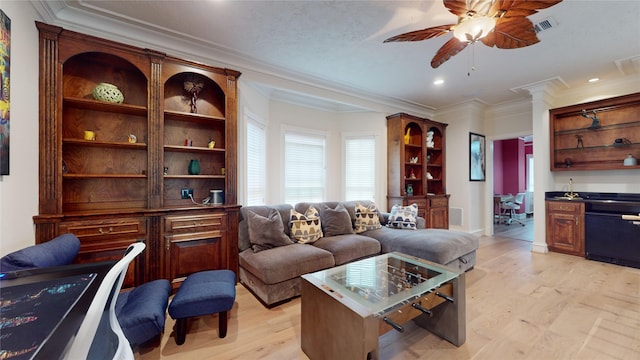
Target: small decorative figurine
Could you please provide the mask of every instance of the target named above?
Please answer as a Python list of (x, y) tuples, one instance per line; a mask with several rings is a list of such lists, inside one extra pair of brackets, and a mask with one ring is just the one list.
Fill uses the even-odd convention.
[(434, 131), (430, 130), (427, 132), (427, 136), (426, 145), (428, 148), (433, 148), (434, 146), (433, 135), (434, 137)]
[(130, 134), (128, 137), (128, 142), (131, 143), (135, 143), (137, 142), (137, 138), (134, 134)]
[(404, 136), (404, 142), (405, 144), (409, 144), (410, 138), (410, 134), (411, 128), (407, 128), (406, 133)]
[(575, 135), (576, 139), (577, 139), (577, 143), (576, 148), (584, 148), (582, 137), (582, 135)]
[(409, 178), (412, 179), (416, 179), (416, 177), (415, 173), (413, 169), (411, 169)]
[(204, 82), (202, 78), (197, 75), (193, 74), (188, 76), (187, 76), (184, 82), (184, 89), (191, 95), (190, 100), (190, 109), (191, 113), (197, 113), (197, 107), (196, 103), (199, 94), (202, 90), (204, 86)]
[(209, 149), (213, 149), (215, 146), (215, 141), (213, 139), (209, 139), (211, 140), (209, 141), (207, 146), (208, 146)]
[(407, 184), (406, 189), (406, 195), (409, 196), (413, 196), (414, 189), (413, 188), (412, 184)]

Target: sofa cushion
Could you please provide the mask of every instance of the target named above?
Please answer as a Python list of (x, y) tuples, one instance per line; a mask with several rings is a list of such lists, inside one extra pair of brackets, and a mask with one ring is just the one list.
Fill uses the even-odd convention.
[(279, 205), (265, 206), (267, 205), (244, 206), (240, 208), (240, 221), (238, 225), (238, 242), (239, 252), (241, 252), (252, 247), (249, 240), (247, 214), (249, 210), (261, 216), (267, 217), (271, 209), (276, 209), (279, 213), (283, 222), (283, 226), (285, 235), (290, 236), (289, 221), (290, 211), (293, 207), (289, 204), (277, 204)]
[(247, 213), (248, 230), (249, 240), (252, 245), (253, 252), (257, 252), (275, 247), (293, 244), (293, 242), (289, 237), (285, 235), (283, 223), (278, 210), (271, 208), (267, 217), (261, 216), (250, 210)]
[(382, 225), (381, 225), (377, 208), (372, 202), (369, 206), (364, 206), (359, 203), (357, 203), (355, 207), (355, 233), (361, 233), (365, 231), (372, 230), (380, 229)]
[(290, 213), (290, 230), (292, 238), (299, 243), (306, 244), (312, 243), (323, 236), (321, 220), (318, 211), (313, 207), (309, 207), (304, 214), (298, 212), (292, 209)]
[(240, 266), (257, 277), (266, 284), (274, 284), (294, 278), (304, 274), (321, 270), (335, 266), (334, 256), (329, 252), (311, 245), (294, 243), (288, 246), (278, 247), (256, 253), (249, 249), (240, 253), (239, 258), (239, 262)]
[(325, 237), (348, 234), (354, 234), (353, 225), (349, 213), (342, 204), (338, 204), (334, 210), (325, 205), (321, 224), (322, 222), (323, 233)]
[(347, 234), (328, 237), (324, 237), (315, 242), (313, 246), (326, 250), (332, 253), (335, 261), (335, 266), (340, 265), (363, 258), (379, 254), (381, 249), (380, 243), (375, 239), (369, 237), (356, 234)]
[(399, 252), (411, 255), (441, 264), (447, 264), (456, 259), (462, 256), (470, 253), (476, 251), (479, 245), (479, 240), (475, 235), (460, 231), (455, 230), (437, 229), (421, 229), (414, 231), (401, 231), (386, 227), (380, 229), (365, 232), (361, 234), (377, 239), (380, 243), (382, 253)]
[(418, 207), (415, 203), (408, 206), (393, 205), (391, 212), (388, 219), (387, 226), (392, 228), (401, 229), (408, 229), (413, 230), (417, 229), (417, 221)]

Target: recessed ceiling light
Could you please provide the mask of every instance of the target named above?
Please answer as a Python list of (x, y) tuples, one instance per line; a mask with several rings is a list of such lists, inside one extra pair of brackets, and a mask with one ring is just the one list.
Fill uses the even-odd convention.
[(597, 78), (592, 78), (587, 81), (590, 83), (594, 83), (600, 80), (600, 79), (596, 77)]
[(438, 79), (434, 81), (433, 84), (436, 85), (442, 85), (444, 82), (444, 80), (440, 79)]

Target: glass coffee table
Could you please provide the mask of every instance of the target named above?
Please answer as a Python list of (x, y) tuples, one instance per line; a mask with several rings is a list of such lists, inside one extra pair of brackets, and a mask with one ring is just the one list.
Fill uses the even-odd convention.
[(399, 253), (389, 253), (302, 276), (301, 323), (301, 347), (310, 359), (375, 359), (379, 358), (378, 337), (390, 330), (404, 331), (403, 324), (411, 320), (422, 327), (458, 346), (462, 345), (466, 338), (465, 313), (465, 273), (454, 269), (415, 257)]

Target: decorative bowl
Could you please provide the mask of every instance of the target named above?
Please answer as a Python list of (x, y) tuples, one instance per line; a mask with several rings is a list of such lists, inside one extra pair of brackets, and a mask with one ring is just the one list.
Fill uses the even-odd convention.
[(100, 83), (94, 88), (92, 92), (93, 98), (97, 100), (102, 101), (113, 103), (122, 103), (124, 99), (122, 92), (115, 85), (108, 83)]

